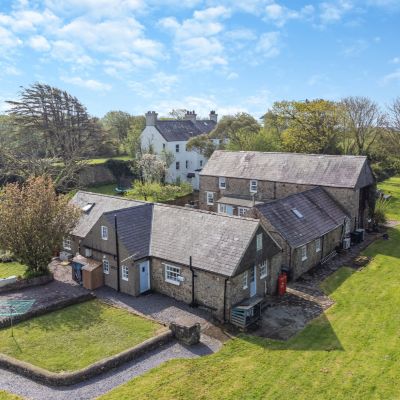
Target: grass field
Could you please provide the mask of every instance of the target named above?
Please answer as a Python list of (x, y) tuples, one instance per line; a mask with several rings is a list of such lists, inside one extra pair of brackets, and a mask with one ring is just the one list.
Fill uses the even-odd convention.
[(120, 195), (116, 193), (115, 188), (118, 186), (117, 183), (112, 183), (114, 184), (111, 184), (96, 186), (89, 187), (84, 189), (86, 191), (102, 194), (109, 195), (118, 195), (116, 196)]
[(132, 160), (132, 157), (130, 156), (114, 156), (116, 157), (100, 158), (96, 158), (90, 159), (88, 160), (88, 164), (92, 165), (103, 164), (109, 160), (111, 159), (115, 160), (119, 160), (126, 161)]
[(144, 375), (104, 395), (101, 400), (156, 399), (333, 399), (400, 399), (400, 365), (400, 289), (400, 230), (394, 228), (388, 241), (379, 240), (369, 247), (366, 254), (375, 258), (363, 271), (351, 273), (347, 268), (340, 270), (326, 281), (323, 286), (329, 291), (336, 302), (327, 312), (309, 324), (302, 332), (286, 343), (246, 336), (229, 341), (221, 351), (213, 355), (193, 360), (176, 360), (168, 362)]
[(26, 266), (23, 265), (17, 262), (13, 262), (3, 263), (0, 262), (0, 278), (6, 278), (12, 276), (23, 276), (26, 270)]
[(0, 400), (22, 400), (22, 398), (17, 396), (4, 391), (1, 391), (0, 389)]
[(383, 182), (378, 185), (379, 189), (383, 190), (387, 194), (393, 195), (389, 203), (387, 212), (387, 216), (389, 220), (400, 220), (400, 176), (396, 176), (389, 179)]
[(120, 309), (106, 305), (97, 300), (93, 300), (20, 323), (14, 327), (14, 337), (13, 339), (9, 328), (0, 330), (0, 353), (5, 354), (55, 372), (76, 370), (87, 366), (94, 362), (118, 353), (136, 345), (153, 336), (165, 327), (158, 324)]

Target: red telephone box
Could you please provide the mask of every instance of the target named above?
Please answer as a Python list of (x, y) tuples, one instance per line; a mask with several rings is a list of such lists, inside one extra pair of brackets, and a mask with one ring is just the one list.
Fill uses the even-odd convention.
[(286, 291), (287, 281), (287, 274), (285, 273), (280, 273), (279, 277), (278, 278), (278, 293), (280, 296), (284, 295)]

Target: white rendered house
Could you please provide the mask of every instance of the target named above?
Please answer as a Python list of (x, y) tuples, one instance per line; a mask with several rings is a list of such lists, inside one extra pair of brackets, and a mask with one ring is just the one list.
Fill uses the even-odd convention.
[(143, 150), (149, 149), (151, 147), (156, 154), (160, 154), (164, 150), (171, 152), (174, 157), (174, 162), (169, 166), (166, 177), (166, 182), (172, 183), (178, 181), (185, 181), (191, 183), (194, 189), (199, 190), (199, 173), (206, 162), (206, 158), (196, 151), (187, 151), (186, 146), (188, 141), (193, 137), (211, 132), (216, 126), (218, 117), (215, 111), (211, 111), (208, 120), (198, 120), (194, 111), (187, 111), (184, 120), (158, 120), (156, 111), (150, 111), (145, 114), (146, 120), (146, 126), (141, 135), (141, 146)]

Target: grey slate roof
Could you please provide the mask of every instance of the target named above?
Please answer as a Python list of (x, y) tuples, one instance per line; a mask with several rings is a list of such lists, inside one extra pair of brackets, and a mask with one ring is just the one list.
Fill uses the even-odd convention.
[(105, 214), (105, 216), (109, 222), (109, 223), (114, 224), (116, 215), (117, 218), (118, 236), (121, 243), (124, 245), (132, 259), (136, 260), (150, 256), (150, 250), (151, 230), (152, 224), (153, 204), (151, 203), (141, 205), (116, 211), (112, 211)]
[(83, 213), (76, 227), (71, 233), (76, 236), (81, 237), (85, 237), (96, 223), (103, 213), (144, 204), (144, 202), (129, 200), (114, 196), (110, 196), (82, 191), (78, 191), (69, 203), (81, 208), (90, 203), (94, 203), (93, 208), (87, 213)]
[(232, 152), (219, 150), (214, 152), (200, 174), (202, 176), (222, 176), (236, 178), (253, 179), (277, 182), (336, 187), (355, 188), (363, 187), (373, 183), (374, 178), (365, 156), (318, 155), (310, 154), (254, 152), (248, 151)]
[[(337, 202), (321, 187), (317, 187), (312, 189), (277, 200), (259, 205), (255, 207), (273, 226), (289, 244), (292, 247), (298, 247), (318, 238), (331, 231), (344, 223), (345, 218), (349, 216)], [(299, 219), (292, 210), (297, 209), (304, 217)]]
[(259, 221), (245, 218), (234, 217), (186, 208), (155, 204), (153, 211), (153, 221), (151, 247), (151, 255), (172, 262), (189, 265), (189, 256), (192, 256), (193, 267), (227, 276), (233, 275), (243, 255), (259, 225)]
[(216, 203), (225, 204), (235, 206), (251, 208), (253, 205), (261, 204), (264, 202), (256, 201), (254, 203), (252, 199), (249, 199), (237, 197), (225, 196), (216, 201)]
[(169, 142), (172, 141), (187, 141), (191, 138), (199, 135), (211, 132), (216, 126), (216, 122), (211, 120), (198, 120), (194, 121), (188, 120), (157, 120), (156, 127), (165, 140)]

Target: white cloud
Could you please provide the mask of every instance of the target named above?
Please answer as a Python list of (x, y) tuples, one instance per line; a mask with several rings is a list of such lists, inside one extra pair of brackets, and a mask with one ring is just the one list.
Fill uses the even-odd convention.
[(400, 57), (395, 57), (389, 61), (394, 64), (399, 64), (400, 62)]
[(279, 55), (280, 51), (280, 33), (277, 31), (271, 31), (273, 32), (268, 32), (261, 35), (255, 47), (255, 51), (264, 57), (269, 58), (275, 57), (275, 56)]
[(21, 45), (22, 41), (10, 31), (0, 26), (0, 50), (1, 52), (5, 52), (9, 50), (17, 47)]
[(397, 70), (384, 76), (381, 80), (381, 84), (383, 85), (387, 85), (393, 82), (399, 82), (400, 84), (400, 69), (397, 69)]
[(322, 24), (327, 24), (336, 22), (340, 21), (345, 14), (352, 10), (353, 10), (354, 6), (352, 2), (347, 0), (339, 0), (331, 2), (324, 2), (320, 4), (320, 19)]
[(360, 39), (356, 40), (351, 43), (344, 46), (343, 51), (344, 55), (352, 57), (357, 56), (364, 52), (364, 51), (368, 49), (369, 45), (367, 41), (363, 39)]
[(46, 51), (50, 50), (51, 47), (49, 43), (45, 37), (40, 35), (36, 35), (36, 36), (31, 37), (28, 41), (29, 46), (38, 51)]
[(170, 93), (175, 86), (179, 79), (177, 75), (169, 74), (162, 72), (156, 72), (150, 79), (138, 81), (129, 81), (128, 85), (135, 93), (144, 98), (153, 98), (158, 95), (165, 95)]
[(100, 82), (96, 80), (90, 79), (85, 80), (80, 77), (68, 77), (62, 76), (61, 80), (67, 83), (86, 88), (90, 90), (99, 91), (107, 91), (111, 89), (113, 87), (109, 84)]
[(273, 22), (280, 27), (284, 25), (287, 21), (297, 19), (301, 19), (309, 17), (314, 13), (314, 7), (311, 5), (307, 5), (301, 8), (299, 11), (290, 9), (275, 2), (268, 4), (265, 8), (265, 12), (266, 14), (265, 19)]
[(239, 74), (234, 72), (230, 72), (227, 76), (226, 79), (229, 80), (234, 80), (238, 78), (239, 76)]

